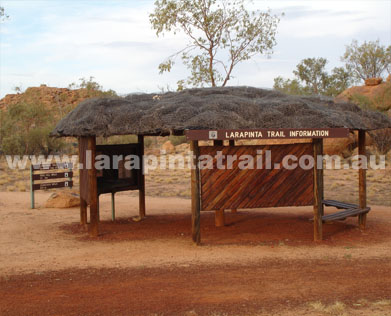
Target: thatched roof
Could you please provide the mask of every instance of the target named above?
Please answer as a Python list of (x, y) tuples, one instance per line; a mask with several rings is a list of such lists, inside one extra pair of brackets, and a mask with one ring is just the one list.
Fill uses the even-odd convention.
[(302, 97), (286, 95), (275, 91), (246, 87), (226, 87), (224, 88), (209, 88), (191, 89), (180, 92), (171, 92), (159, 95), (153, 94), (132, 95), (122, 98), (107, 98), (89, 99), (82, 102), (61, 121), (57, 125), (51, 135), (58, 136), (106, 136), (130, 134), (153, 135), (183, 134), (185, 129), (234, 129), (267, 128), (329, 128), (340, 127), (367, 130), (391, 127), (391, 120), (377, 112), (363, 110), (354, 104), (346, 103), (335, 103), (330, 99), (315, 97)]

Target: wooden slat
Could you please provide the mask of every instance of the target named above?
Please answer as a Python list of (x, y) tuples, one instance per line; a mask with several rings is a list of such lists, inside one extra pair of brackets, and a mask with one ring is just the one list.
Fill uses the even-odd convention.
[(338, 209), (344, 209), (355, 208), (359, 208), (359, 205), (349, 203), (341, 202), (334, 200), (324, 200), (323, 203), (326, 206), (332, 206), (337, 208)]
[[(366, 192), (366, 170), (367, 166), (363, 166), (363, 167), (359, 169), (359, 205), (361, 209), (362, 209), (366, 208), (367, 204), (366, 197), (367, 193)], [(359, 155), (366, 156), (365, 138), (366, 134), (364, 130), (360, 130), (358, 134), (358, 140), (359, 144), (358, 147), (358, 153)], [(359, 215), (358, 221), (360, 229), (365, 229), (366, 225), (366, 217), (367, 217), (366, 213), (364, 213)]]
[(345, 219), (348, 217), (353, 217), (358, 215), (367, 214), (370, 210), (370, 208), (366, 208), (362, 209), (358, 208), (351, 208), (353, 209), (348, 209), (343, 211), (330, 214), (323, 216), (322, 219), (323, 222), (338, 220)]
[(198, 141), (190, 141), (190, 149), (193, 155), (193, 164), (195, 168), (192, 168), (191, 173), (191, 196), (192, 202), (191, 200), (192, 212), (192, 238), (193, 242), (199, 245), (201, 241), (200, 224), (200, 212), (201, 208), (200, 189), (200, 174), (198, 166), (198, 159), (200, 152), (198, 144)]
[(289, 154), (293, 154), (299, 158), (304, 155), (312, 155), (312, 144), (304, 144), (274, 145), (244, 146), (206, 146), (200, 147), (200, 154), (215, 156), (217, 151), (221, 151), (223, 155), (236, 155), (239, 157), (244, 154), (251, 156), (256, 167), (257, 150), (263, 150), (263, 156), (262, 169), (239, 169), (239, 161), (233, 162), (232, 169), (227, 169), (219, 170), (216, 166), (216, 159), (213, 160), (213, 169), (201, 169), (201, 190), (202, 210), (212, 210), (267, 207), (288, 206), (301, 206), (313, 204), (313, 169), (305, 170), (298, 168), (292, 170), (284, 169), (267, 169), (265, 155), (266, 150), (271, 150), (271, 167), (276, 163), (281, 163), (283, 158)]

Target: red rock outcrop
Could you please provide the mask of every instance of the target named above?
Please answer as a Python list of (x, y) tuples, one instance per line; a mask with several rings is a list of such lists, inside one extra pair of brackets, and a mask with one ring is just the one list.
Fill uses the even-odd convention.
[(82, 101), (88, 98), (103, 95), (104, 92), (85, 89), (74, 89), (50, 87), (42, 85), (39, 87), (31, 87), (26, 89), (23, 93), (11, 94), (6, 95), (3, 99), (0, 100), (0, 110), (5, 110), (8, 106), (16, 104), (20, 102), (33, 102), (39, 101), (49, 108), (64, 109), (68, 111), (73, 108)]
[(363, 99), (364, 97), (364, 101), (370, 102), (374, 107), (377, 110), (385, 112), (391, 110), (391, 82), (388, 81), (377, 85), (368, 86), (370, 85), (360, 86), (354, 86), (344, 91), (335, 98), (335, 101), (346, 101), (357, 102), (358, 98)]
[(365, 80), (365, 85), (368, 86), (375, 86), (381, 84), (383, 80), (382, 78), (369, 78)]

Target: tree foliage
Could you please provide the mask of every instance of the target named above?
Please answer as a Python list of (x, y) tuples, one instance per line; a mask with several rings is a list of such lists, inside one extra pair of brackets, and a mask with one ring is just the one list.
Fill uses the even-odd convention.
[(50, 132), (54, 127), (56, 120), (55, 120), (53, 111), (44, 106), (42, 102), (27, 103), (23, 101), (9, 106), (6, 111), (0, 113), (0, 137), (1, 151), (5, 154), (48, 154), (53, 152), (57, 152), (64, 148), (65, 144), (62, 140), (49, 137)]
[(95, 82), (93, 76), (88, 79), (81, 78), (79, 84), (73, 83), (68, 86), (72, 89), (77, 89), (73, 95), (62, 94), (56, 95), (56, 99), (49, 104), (45, 100), (45, 95), (38, 89), (28, 89), (24, 92), (19, 94), (21, 97), (17, 103), (9, 105), (4, 111), (0, 111), (0, 152), (7, 154), (17, 154), (21, 155), (28, 154), (48, 154), (66, 151), (70, 149), (70, 144), (61, 139), (49, 137), (49, 135), (59, 120), (75, 107), (72, 103), (68, 104), (69, 98), (80, 100), (91, 97), (103, 97), (108, 96), (112, 97), (118, 95), (112, 90), (104, 91), (102, 86), (99, 83)]
[(341, 59), (346, 65), (347, 70), (351, 73), (356, 81), (364, 80), (370, 78), (382, 77), (385, 71), (391, 72), (391, 46), (386, 47), (380, 44), (379, 40), (375, 41), (364, 42), (363, 44), (359, 45), (357, 40), (353, 40), (351, 45), (346, 46), (346, 50)]
[(301, 85), (299, 80), (297, 79), (284, 79), (283, 77), (279, 76), (274, 79), (274, 84), (273, 88), (284, 93), (292, 95), (310, 95), (311, 93), (309, 88), (302, 85)]
[(104, 90), (102, 85), (101, 85), (97, 82), (96, 82), (94, 77), (90, 76), (89, 79), (84, 78), (84, 77), (79, 79), (79, 83), (72, 83), (68, 85), (69, 90), (70, 89), (86, 89), (89, 96), (90, 97), (95, 97), (110, 96), (112, 97), (117, 96), (116, 92), (113, 90)]
[(1, 7), (0, 5), (0, 22), (5, 20), (9, 18), (9, 17), (6, 13), (4, 7)]
[(295, 75), (300, 81), (305, 83), (307, 87), (309, 87), (313, 94), (320, 94), (324, 89), (327, 84), (327, 78), (328, 76), (326, 72), (325, 67), (327, 63), (327, 59), (323, 58), (308, 58), (303, 60), (296, 66), (296, 70), (292, 71)]
[(177, 86), (182, 88), (186, 85), (197, 86), (209, 85), (214, 86), (225, 86), (232, 77), (233, 70), (238, 63), (251, 59), (255, 54), (263, 54), (270, 55), (276, 43), (275, 37), (279, 18), (269, 12), (249, 11), (245, 8), (243, 0), (156, 0), (154, 12), (149, 16), (152, 26), (158, 36), (170, 32), (176, 33), (183, 32), (189, 40), (186, 46), (159, 65), (159, 73), (170, 72), (175, 63), (175, 59), (180, 56), (183, 62), (190, 71), (190, 76), (185, 80), (180, 80)]
[(336, 96), (349, 87), (351, 83), (351, 77), (347, 71), (342, 67), (336, 67), (332, 70), (330, 75), (326, 70), (327, 59), (323, 58), (308, 58), (301, 61), (293, 72), (296, 78), (294, 79), (285, 79), (280, 76), (274, 79), (274, 89), (281, 91), (288, 94), (299, 95), (309, 95), (313, 94), (317, 95)]

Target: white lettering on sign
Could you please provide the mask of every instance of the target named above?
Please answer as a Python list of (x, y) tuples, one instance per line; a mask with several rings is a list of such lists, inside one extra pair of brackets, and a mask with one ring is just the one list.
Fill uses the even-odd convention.
[(267, 131), (268, 137), (271, 138), (284, 138), (285, 136), (284, 132), (282, 131)]
[(225, 138), (229, 139), (230, 138), (236, 138), (234, 139), (241, 138), (262, 138), (263, 136), (262, 132), (260, 131), (234, 131), (236, 132), (231, 131), (233, 132), (226, 132), (225, 134)]
[(270, 138), (285, 138), (289, 137), (294, 138), (300, 137), (304, 138), (309, 137), (307, 138), (316, 137), (329, 137), (329, 130), (318, 130), (295, 130), (289, 131), (289, 135), (285, 135), (285, 131), (281, 130), (270, 130), (266, 131), (265, 138), (261, 131), (225, 131), (225, 139), (235, 139)]
[(328, 137), (329, 135), (329, 131), (327, 130), (301, 130), (299, 131), (290, 131), (290, 137)]

